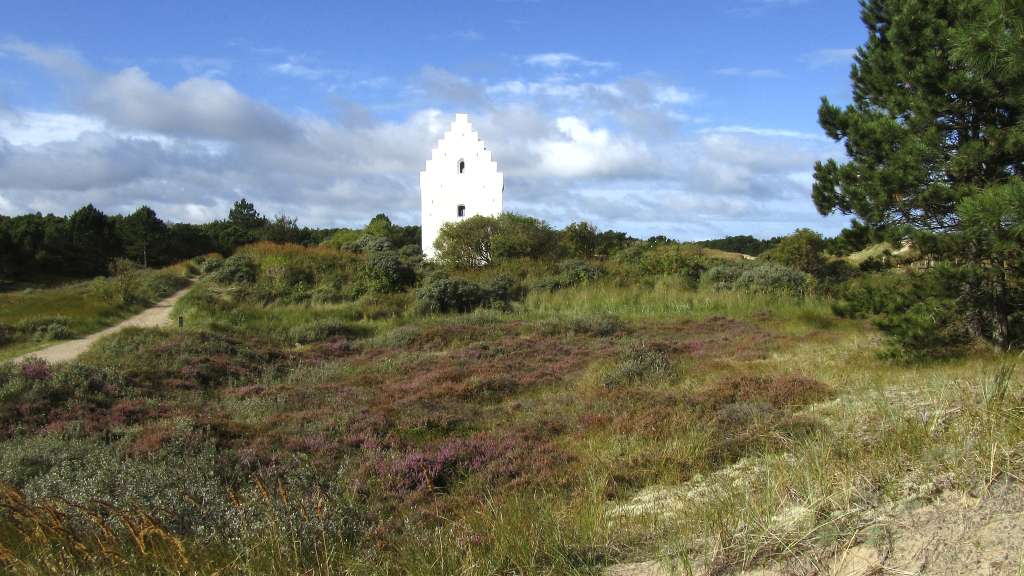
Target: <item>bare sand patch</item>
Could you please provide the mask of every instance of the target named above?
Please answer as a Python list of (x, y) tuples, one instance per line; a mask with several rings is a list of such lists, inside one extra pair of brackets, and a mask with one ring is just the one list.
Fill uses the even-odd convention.
[[(895, 575), (993, 576), (1024, 573), (1024, 486), (1016, 482), (1001, 482), (976, 495), (946, 491), (930, 500), (918, 499), (893, 506), (889, 509), (871, 511), (877, 518), (870, 526), (887, 536), (843, 547), (810, 550), (792, 558), (774, 562), (764, 567), (745, 571), (739, 568), (696, 569), (692, 574), (746, 576), (850, 576)], [(604, 572), (605, 576), (658, 576), (687, 573), (655, 561), (610, 566)]]

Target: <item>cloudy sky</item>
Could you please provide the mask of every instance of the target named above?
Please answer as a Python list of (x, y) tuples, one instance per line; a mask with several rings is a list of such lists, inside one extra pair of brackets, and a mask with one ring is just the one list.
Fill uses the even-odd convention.
[(127, 214), (145, 203), (168, 221), (202, 222), (225, 217), (232, 203), (244, 196), (266, 215), (289, 214), (308, 227), (360, 226), (381, 211), (403, 224), (419, 223), (418, 174), (457, 112), (466, 112), (505, 176), (505, 209), (539, 217), (558, 227), (580, 220), (641, 237), (660, 234), (684, 240), (744, 234), (770, 238), (806, 226), (834, 236), (846, 220), (818, 216), (809, 195), (814, 160), (843, 155), (815, 123), (821, 95), (843, 104), (851, 98), (848, 76), (854, 48), (867, 38), (856, 0), (516, 0), (350, 1), (180, 0), (176, 2), (7, 0), (0, 3), (0, 214), (68, 213), (90, 202), (105, 212)]

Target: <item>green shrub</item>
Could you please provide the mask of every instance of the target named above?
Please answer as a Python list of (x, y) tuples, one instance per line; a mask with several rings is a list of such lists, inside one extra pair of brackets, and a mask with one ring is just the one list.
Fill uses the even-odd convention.
[(189, 282), (189, 278), (172, 270), (166, 271), (155, 271), (147, 273), (143, 278), (140, 293), (143, 299), (149, 301), (154, 301), (162, 299), (187, 286)]
[(0, 323), (0, 347), (6, 346), (14, 342), (21, 340), (23, 334), (12, 325)]
[(824, 253), (826, 242), (821, 234), (806, 228), (802, 228), (785, 237), (774, 247), (762, 254), (761, 258), (814, 275), (827, 263)]
[(70, 326), (69, 319), (59, 315), (53, 316), (46, 315), (23, 319), (7, 329), (0, 328), (0, 332), (8, 333), (11, 341), (26, 340), (30, 339), (36, 341), (59, 340), (73, 338), (74, 334)]
[(490, 264), (496, 260), (512, 260), (520, 258), (540, 259), (553, 257), (558, 250), (558, 234), (544, 221), (513, 213), (507, 212), (495, 217), (478, 215), (456, 222), (449, 222), (442, 226), (434, 245), (437, 261), (455, 268), (464, 268)]
[(708, 269), (702, 277), (702, 282), (717, 290), (730, 290), (734, 288), (736, 283), (743, 274), (750, 270), (751, 266), (735, 262), (723, 262)]
[(702, 251), (699, 247), (688, 245), (669, 245), (645, 252), (641, 256), (637, 265), (639, 273), (644, 276), (661, 275), (671, 275), (680, 274), (694, 281), (698, 280), (706, 268)]
[(467, 280), (442, 278), (435, 277), (427, 280), (416, 291), (417, 300), (422, 310), (429, 313), (468, 312), (478, 307), (481, 302), (481, 294), (480, 287), (476, 284)]
[(887, 358), (915, 359), (930, 356), (942, 357), (958, 354), (961, 348), (973, 340), (970, 327), (971, 319), (951, 294), (959, 279), (954, 276), (939, 275), (930, 271), (919, 274), (900, 274), (876, 275), (865, 282), (844, 292), (832, 306), (833, 312), (838, 316), (846, 318), (870, 318), (874, 326), (887, 336), (886, 347), (880, 355)]
[(754, 293), (766, 293), (770, 294), (783, 293), (801, 293), (810, 281), (810, 276), (787, 267), (767, 262), (748, 269), (735, 281), (735, 285)]
[(214, 258), (212, 259), (207, 259), (202, 262), (200, 266), (200, 274), (205, 275), (211, 274), (221, 269), (224, 265), (224, 259), (220, 258)]
[(251, 282), (255, 281), (257, 274), (257, 266), (255, 261), (248, 253), (240, 252), (233, 255), (225, 260), (223, 266), (219, 268), (214, 275), (215, 280), (223, 284), (236, 284), (244, 282)]
[(559, 264), (559, 269), (563, 280), (567, 285), (574, 286), (581, 283), (586, 283), (590, 281), (597, 280), (605, 274), (605, 269), (603, 265), (596, 263), (590, 263), (579, 260), (569, 260)]
[(395, 246), (388, 239), (367, 234), (360, 237), (352, 244), (357, 249), (371, 252), (395, 251)]
[(632, 265), (639, 265), (644, 255), (645, 254), (653, 249), (653, 248), (645, 243), (642, 243), (617, 251), (613, 258), (617, 261)]
[(409, 266), (404, 266), (396, 253), (392, 250), (374, 252), (363, 262), (362, 271), (367, 288), (374, 293), (385, 294), (396, 292), (404, 289), (414, 284), (416, 279), (415, 273)]
[(480, 307), (507, 308), (512, 300), (521, 299), (522, 295), (515, 290), (515, 283), (505, 275), (498, 275), (493, 279), (479, 285), (464, 279), (452, 279), (436, 276), (428, 278), (415, 292), (420, 311), (428, 313), (468, 312)]

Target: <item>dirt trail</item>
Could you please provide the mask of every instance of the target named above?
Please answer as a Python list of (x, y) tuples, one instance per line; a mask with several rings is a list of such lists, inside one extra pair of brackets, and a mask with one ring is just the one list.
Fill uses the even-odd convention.
[(79, 339), (59, 343), (52, 346), (13, 358), (16, 363), (32, 356), (50, 362), (64, 361), (73, 359), (88, 348), (93, 342), (106, 335), (115, 333), (126, 327), (158, 327), (171, 325), (170, 312), (177, 300), (191, 288), (193, 281), (189, 281), (189, 285), (140, 313), (113, 326)]

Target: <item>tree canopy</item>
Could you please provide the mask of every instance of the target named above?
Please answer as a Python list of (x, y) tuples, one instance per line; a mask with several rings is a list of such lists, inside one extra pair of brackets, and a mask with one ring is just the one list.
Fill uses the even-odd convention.
[(1006, 350), (1013, 338), (1022, 299), (1020, 281), (1024, 257), (1018, 226), (1020, 219), (1020, 178), (1024, 169), (1024, 40), (1021, 4), (997, 0), (862, 0), (862, 18), (869, 31), (868, 41), (858, 49), (851, 72), (854, 102), (842, 109), (823, 97), (818, 120), (828, 136), (844, 144), (850, 161), (840, 164), (834, 160), (816, 163), (812, 196), (820, 214), (839, 212), (856, 216), (843, 238), (852, 241), (870, 236), (895, 242), (909, 240), (924, 254), (939, 258), (941, 264), (931, 280), (914, 279), (880, 297), (850, 297), (886, 317), (878, 326), (895, 334), (904, 334), (906, 345), (933, 340), (953, 323), (965, 328), (958, 333), (990, 340), (998, 350)]

